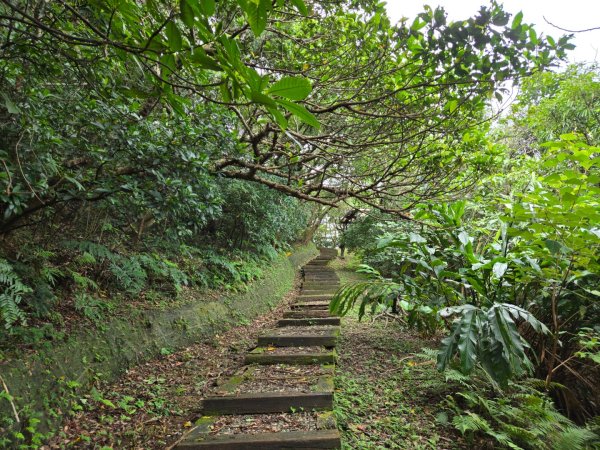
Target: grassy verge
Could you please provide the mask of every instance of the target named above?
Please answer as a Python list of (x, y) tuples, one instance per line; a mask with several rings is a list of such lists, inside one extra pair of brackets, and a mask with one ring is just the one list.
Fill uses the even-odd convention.
[[(343, 449), (463, 449), (469, 447), (453, 429), (439, 424), (437, 419), (444, 410), (440, 403), (453, 389), (430, 361), (416, 356), (426, 348), (437, 348), (437, 340), (420, 337), (404, 329), (397, 322), (373, 321), (368, 318), (359, 323), (354, 314), (343, 318), (342, 338), (338, 348), (340, 357), (335, 379), (336, 390), (335, 411), (343, 439)], [(345, 260), (338, 260), (334, 264), (344, 284), (361, 279), (350, 269), (357, 263), (350, 254)]]

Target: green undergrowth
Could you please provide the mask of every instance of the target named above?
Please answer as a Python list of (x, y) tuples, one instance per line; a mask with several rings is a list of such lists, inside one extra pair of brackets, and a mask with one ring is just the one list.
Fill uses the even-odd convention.
[[(0, 368), (0, 373), (9, 390), (0, 392), (0, 448), (37, 448), (56, 428), (57, 424), (78, 412), (74, 405), (82, 405), (81, 399), (89, 397), (110, 411), (111, 405), (102, 403), (102, 399), (94, 399), (94, 386), (111, 381), (126, 369), (160, 355), (165, 356), (194, 342), (211, 341), (216, 334), (236, 325), (246, 325), (253, 318), (276, 306), (293, 286), (297, 268), (317, 254), (315, 247), (311, 245), (296, 248), (294, 252), (282, 253), (263, 269), (264, 277), (254, 280), (246, 290), (224, 292), (217, 296), (213, 291), (191, 293), (184, 304), (163, 309), (141, 310), (123, 317), (114, 316), (101, 327), (82, 327), (60, 341), (56, 341), (23, 357), (5, 361)], [(143, 405), (145, 409), (151, 412), (162, 407), (158, 402)], [(19, 415), (19, 424), (10, 404), (15, 405)], [(130, 409), (142, 406), (124, 405)]]
[[(438, 423), (439, 405), (452, 390), (452, 385), (447, 384), (443, 375), (438, 372), (431, 361), (423, 361), (419, 356), (425, 348), (434, 346), (435, 342), (407, 332), (397, 322), (387, 321), (383, 318), (373, 321), (365, 319), (359, 323), (356, 310), (343, 318), (341, 340), (338, 346), (339, 363), (335, 374), (335, 413), (342, 436), (342, 449), (454, 449), (465, 448), (462, 438), (450, 427), (443, 427)], [(352, 252), (343, 259), (338, 258), (330, 264), (337, 271), (342, 285), (363, 280), (365, 275), (354, 272), (360, 262)]]
[(452, 390), (452, 385), (446, 383), (443, 375), (437, 372), (433, 361), (422, 361), (418, 356), (425, 348), (433, 345), (432, 341), (414, 336), (401, 329), (398, 324), (379, 321), (374, 323), (358, 322), (356, 317), (348, 316), (343, 319), (342, 339), (339, 348), (340, 359), (335, 379), (336, 390), (335, 411), (342, 437), (344, 449), (454, 449), (465, 448), (462, 439), (449, 427), (440, 426), (437, 417), (440, 411), (439, 405)]
[[(384, 312), (358, 320), (358, 305), (342, 319), (341, 341), (338, 347), (339, 361), (335, 379), (335, 411), (344, 449), (508, 449), (519, 450), (596, 449), (600, 444), (598, 437), (599, 425), (591, 420), (586, 427), (578, 426), (558, 411), (551, 398), (545, 394), (542, 380), (524, 379), (501, 388), (480, 368), (468, 376), (452, 368), (440, 373), (436, 366), (436, 358), (441, 336), (437, 334), (427, 337), (406, 325), (400, 317)], [(343, 284), (362, 281), (365, 275), (353, 271), (357, 260), (351, 256), (344, 260), (332, 262)]]
[(110, 320), (120, 317), (129, 317), (143, 311), (175, 308), (202, 298), (210, 301), (226, 292), (233, 294), (247, 291), (255, 280), (262, 278), (270, 267), (290, 246), (278, 252), (272, 247), (262, 253), (236, 252), (219, 252), (183, 246), (178, 257), (170, 259), (157, 252), (129, 252), (86, 241), (66, 241), (59, 243), (55, 251), (32, 255), (35, 264), (9, 263), (0, 257), (0, 286), (7, 289), (0, 295), (1, 315), (5, 323), (0, 329), (0, 361), (20, 356), (25, 352), (47, 349), (62, 341), (79, 328), (77, 323), (86, 328), (105, 329)]

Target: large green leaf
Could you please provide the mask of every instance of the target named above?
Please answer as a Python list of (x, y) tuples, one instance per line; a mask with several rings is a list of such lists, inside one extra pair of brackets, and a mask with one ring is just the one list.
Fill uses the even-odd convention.
[(437, 367), (440, 372), (446, 369), (452, 360), (457, 348), (458, 340), (460, 335), (461, 329), (461, 321), (457, 320), (454, 324), (450, 335), (446, 337), (442, 340), (440, 349), (437, 356)]
[(316, 117), (311, 113), (307, 109), (301, 105), (282, 99), (278, 99), (275, 101), (284, 107), (284, 108), (299, 119), (307, 124), (316, 128), (320, 128), (320, 124)]
[(507, 309), (501, 305), (497, 304), (490, 308), (487, 314), (491, 332), (491, 336), (501, 345), (503, 358), (506, 360), (510, 367), (511, 373), (517, 376), (522, 375), (525, 371), (525, 367), (530, 365), (529, 361), (525, 353), (522, 339), (518, 331), (515, 323)]
[(306, 78), (294, 77), (285, 77), (275, 83), (268, 89), (267, 93), (286, 98), (290, 100), (304, 100), (310, 93), (312, 89), (310, 81)]
[(196, 0), (196, 1), (199, 5), (199, 6), (203, 13), (207, 16), (211, 16), (215, 13), (216, 5), (216, 1), (214, 0)]
[(308, 10), (304, 1), (302, 0), (290, 0), (293, 5), (297, 8), (300, 13), (306, 16), (307, 14), (308, 16)]
[(478, 341), (480, 337), (479, 310), (475, 309), (470, 309), (465, 312), (460, 322), (460, 334), (458, 340), (458, 349), (460, 356), (461, 370), (465, 373), (470, 373), (475, 365), (478, 357)]
[(173, 21), (169, 21), (165, 28), (169, 47), (172, 51), (177, 52), (181, 50), (183, 44), (181, 32), (177, 26)]
[(238, 0), (238, 3), (244, 12), (249, 25), (250, 25), (251, 29), (255, 36), (260, 36), (265, 30), (267, 23), (267, 15), (271, 5), (269, 0)]
[(195, 12), (191, 5), (189, 0), (181, 0), (180, 5), (181, 19), (188, 28), (193, 29), (194, 25)]

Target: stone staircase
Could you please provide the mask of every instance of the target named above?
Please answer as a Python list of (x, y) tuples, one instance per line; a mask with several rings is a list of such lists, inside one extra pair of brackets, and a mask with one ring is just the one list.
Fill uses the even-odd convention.
[(339, 284), (339, 277), (326, 264), (337, 255), (336, 249), (320, 249), (320, 255), (302, 267), (303, 281), (301, 291), (275, 328), (258, 336), (257, 347), (246, 355), (245, 364), (236, 374), (219, 386), (204, 399), (202, 406), (203, 417), (198, 420), (195, 426), (175, 448), (180, 449), (204, 449), (225, 450), (260, 449), (266, 450), (295, 449), (339, 449), (341, 445), (333, 413), (333, 373), (336, 355), (335, 348), (340, 329), (340, 318), (328, 314), (329, 301)]

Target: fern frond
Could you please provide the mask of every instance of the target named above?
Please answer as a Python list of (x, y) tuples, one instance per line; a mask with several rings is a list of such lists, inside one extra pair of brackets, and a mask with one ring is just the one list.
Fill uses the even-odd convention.
[(558, 436), (553, 437), (551, 442), (553, 450), (582, 450), (589, 447), (586, 447), (594, 442), (597, 444), (600, 440), (600, 436), (588, 429), (574, 426), (570, 426), (558, 433)]
[(0, 320), (2, 320), (6, 329), (10, 329), (17, 322), (25, 323), (26, 315), (19, 306), (24, 295), (31, 293), (33, 290), (22, 281), (20, 277), (15, 271), (12, 265), (6, 260), (0, 258)]

